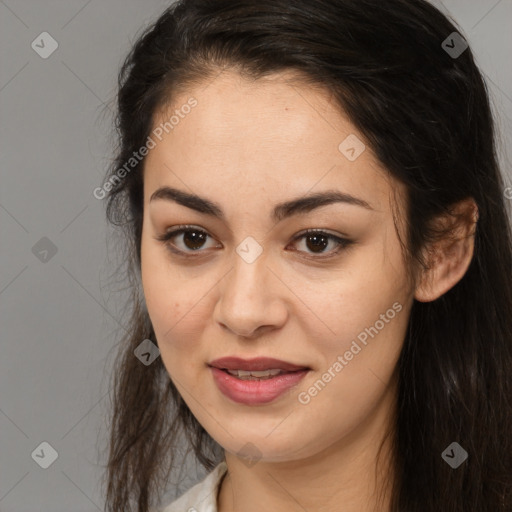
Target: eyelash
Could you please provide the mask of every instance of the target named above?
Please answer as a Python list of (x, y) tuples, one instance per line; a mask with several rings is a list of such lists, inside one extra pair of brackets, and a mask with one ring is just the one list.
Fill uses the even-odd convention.
[[(186, 225), (188, 226), (180, 226), (176, 229), (155, 237), (155, 239), (163, 243), (169, 251), (181, 257), (189, 258), (200, 257), (205, 250), (199, 249), (195, 251), (183, 251), (170, 242), (171, 239), (183, 233), (192, 232), (203, 234), (211, 238), (209, 234), (204, 230)], [(321, 235), (330, 240), (334, 240), (338, 245), (336, 249), (327, 253), (327, 257), (322, 252), (320, 256), (304, 256), (309, 259), (319, 260), (332, 258), (336, 256), (343, 250), (347, 248), (354, 243), (352, 240), (336, 236), (319, 229), (308, 229), (293, 238), (292, 242), (295, 242), (310, 235)], [(296, 251), (300, 253), (305, 251)]]

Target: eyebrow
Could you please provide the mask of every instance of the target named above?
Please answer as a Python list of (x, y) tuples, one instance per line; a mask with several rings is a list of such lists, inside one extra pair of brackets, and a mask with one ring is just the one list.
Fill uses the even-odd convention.
[[(272, 213), (272, 219), (277, 222), (283, 219), (294, 215), (307, 213), (317, 208), (327, 205), (337, 203), (344, 203), (359, 206), (369, 210), (374, 210), (369, 203), (352, 195), (335, 190), (327, 190), (280, 203), (275, 206)], [(201, 213), (219, 218), (221, 220), (225, 221), (225, 216), (220, 205), (205, 198), (170, 187), (164, 186), (154, 191), (150, 198), (150, 202), (156, 200), (163, 200), (172, 201)]]

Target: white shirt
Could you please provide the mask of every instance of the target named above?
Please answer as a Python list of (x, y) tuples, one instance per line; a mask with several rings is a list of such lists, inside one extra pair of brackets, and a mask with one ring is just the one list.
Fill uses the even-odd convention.
[(217, 496), (221, 482), (227, 471), (227, 467), (226, 462), (222, 461), (200, 482), (195, 485), (187, 491), (181, 497), (157, 512), (218, 512), (217, 501)]

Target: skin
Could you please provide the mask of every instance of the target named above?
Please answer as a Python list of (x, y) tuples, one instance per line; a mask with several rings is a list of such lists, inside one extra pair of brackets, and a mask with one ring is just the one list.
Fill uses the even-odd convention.
[[(327, 92), (291, 80), (294, 76), (282, 73), (251, 82), (230, 70), (173, 98), (171, 110), (178, 109), (193, 95), (199, 104), (156, 144), (146, 158), (144, 172), (144, 214), (141, 253), (142, 288), (165, 368), (197, 420), (225, 450), (228, 471), (218, 494), (219, 512), (241, 510), (338, 511), (372, 511), (381, 490), (380, 510), (389, 510), (389, 480), (393, 475), (389, 446), (383, 438), (395, 413), (396, 389), (395, 367), (402, 347), (413, 299), (427, 301), (442, 295), (464, 275), (473, 254), (473, 242), (467, 227), (461, 228), (462, 241), (444, 252), (442, 244), (433, 269), (409, 281), (392, 215), (393, 192), (401, 198), (405, 188), (387, 174), (368, 146), (354, 162), (346, 158), (337, 147), (351, 133), (364, 142), (364, 137), (338, 109)], [(269, 404), (250, 406), (233, 402), (218, 390), (206, 363), (229, 354), (245, 358), (269, 356), (312, 368), (299, 385)], [(329, 188), (344, 192), (370, 203), (372, 210), (345, 203), (335, 203), (276, 222), (269, 215), (275, 204)], [(312, 387), (364, 329), (374, 325), (397, 302), (403, 307), (333, 379), (305, 405), (297, 397)], [(163, 186), (173, 187), (218, 202), (227, 219), (221, 220), (167, 200), (149, 200), (154, 191)], [(172, 238), (178, 249), (202, 256), (191, 258), (175, 256), (157, 237), (181, 224), (190, 224), (210, 235), (197, 252), (182, 234)], [(355, 242), (337, 254), (334, 240), (319, 254), (306, 237), (294, 241), (295, 235), (308, 228), (318, 228)], [(248, 264), (235, 250), (248, 235), (254, 238), (264, 250), (254, 262)], [(237, 454), (250, 442), (257, 448), (251, 464)], [(154, 127), (169, 118), (169, 110), (155, 112)], [(382, 465), (376, 469), (377, 451), (383, 442)]]

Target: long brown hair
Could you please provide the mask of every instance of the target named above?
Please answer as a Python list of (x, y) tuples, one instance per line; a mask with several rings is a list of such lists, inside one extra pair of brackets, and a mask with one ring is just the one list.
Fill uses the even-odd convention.
[[(109, 183), (106, 202), (108, 221), (119, 227), (125, 240), (125, 262), (132, 294), (129, 302), (131, 323), (121, 341), (113, 375), (113, 400), (107, 480), (107, 511), (145, 511), (159, 502), (171, 469), (183, 462), (178, 452), (178, 438), (185, 435), (199, 462), (210, 471), (222, 457), (222, 450), (195, 419), (172, 383), (160, 358), (145, 367), (133, 354), (143, 339), (156, 341), (140, 290), (140, 249), (143, 212), (143, 159), (121, 175), (119, 171), (146, 142), (152, 127), (153, 113), (181, 87), (210, 78), (221, 68), (229, 65), (254, 78), (278, 71), (294, 70), (332, 91), (340, 107), (362, 134), (390, 175), (407, 186), (408, 208), (404, 215), (408, 233), (407, 254), (422, 265), (420, 250), (436, 237), (429, 222), (461, 199), (474, 198), (479, 210), (473, 259), (464, 277), (439, 299), (428, 303), (413, 302), (407, 334), (397, 369), (399, 376), (398, 409), (393, 445), (398, 479), (392, 495), (392, 512), (503, 512), (512, 510), (512, 240), (503, 183), (496, 157), (494, 126), (486, 86), (469, 47), (455, 56), (442, 43), (460, 29), (427, 1), (419, 0), (182, 0), (168, 8), (136, 41), (120, 70), (117, 117), (119, 149), (105, 180)], [(441, 457), (442, 451), (455, 440), (469, 453), (468, 461), (454, 471)]]

